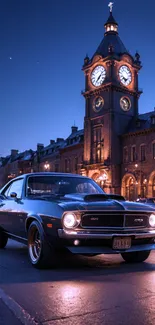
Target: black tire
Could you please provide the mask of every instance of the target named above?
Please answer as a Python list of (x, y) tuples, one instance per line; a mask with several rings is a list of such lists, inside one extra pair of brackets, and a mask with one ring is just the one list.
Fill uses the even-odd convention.
[(151, 251), (137, 251), (137, 252), (121, 253), (122, 258), (126, 261), (124, 262), (131, 263), (140, 263), (145, 261), (149, 256)]
[(33, 221), (30, 225), (28, 231), (28, 251), (31, 264), (35, 267), (40, 269), (47, 268), (54, 266), (55, 266), (56, 262), (56, 254), (54, 248), (50, 247), (45, 237), (45, 235), (42, 226), (37, 221)]
[(4, 232), (0, 231), (0, 249), (2, 249), (6, 247), (8, 241), (8, 237), (7, 236)]

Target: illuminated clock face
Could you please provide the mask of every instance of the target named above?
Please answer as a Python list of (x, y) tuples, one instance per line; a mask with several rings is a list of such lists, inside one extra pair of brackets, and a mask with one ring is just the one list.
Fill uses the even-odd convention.
[(120, 67), (119, 71), (119, 75), (121, 83), (125, 85), (126, 86), (127, 86), (131, 83), (132, 79), (132, 75), (130, 69), (129, 70), (128, 66), (124, 65)]
[(120, 100), (120, 105), (122, 109), (122, 110), (127, 111), (129, 111), (131, 107), (131, 103), (128, 97), (122, 97)]
[(100, 65), (101, 66), (97, 66), (92, 72), (91, 76), (91, 80), (93, 85), (96, 86), (96, 87), (101, 85), (105, 79), (106, 75), (106, 71), (104, 67)]
[(100, 96), (99, 96), (95, 98), (93, 102), (93, 109), (95, 112), (99, 112), (102, 108), (104, 105), (104, 99)]

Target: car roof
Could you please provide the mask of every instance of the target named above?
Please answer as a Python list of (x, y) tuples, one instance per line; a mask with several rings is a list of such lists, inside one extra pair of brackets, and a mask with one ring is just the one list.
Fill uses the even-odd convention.
[(22, 174), (18, 176), (15, 178), (13, 179), (20, 179), (21, 177), (24, 178), (31, 176), (60, 176), (71, 177), (84, 178), (88, 178), (88, 177), (77, 174), (68, 173), (52, 172), (34, 172), (32, 173)]

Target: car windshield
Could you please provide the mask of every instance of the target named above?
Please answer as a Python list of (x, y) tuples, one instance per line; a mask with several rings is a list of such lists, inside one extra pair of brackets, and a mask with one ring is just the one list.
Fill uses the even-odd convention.
[(104, 194), (104, 192), (96, 183), (96, 182), (91, 179), (83, 177), (77, 177), (57, 176), (30, 176), (28, 179), (27, 184), (26, 195), (29, 196), (48, 196), (63, 195), (76, 193), (77, 194)]

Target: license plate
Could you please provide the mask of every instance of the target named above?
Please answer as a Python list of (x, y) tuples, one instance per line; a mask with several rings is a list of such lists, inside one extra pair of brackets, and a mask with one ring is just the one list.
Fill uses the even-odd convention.
[(131, 246), (131, 237), (114, 237), (113, 242), (113, 249), (129, 249)]

